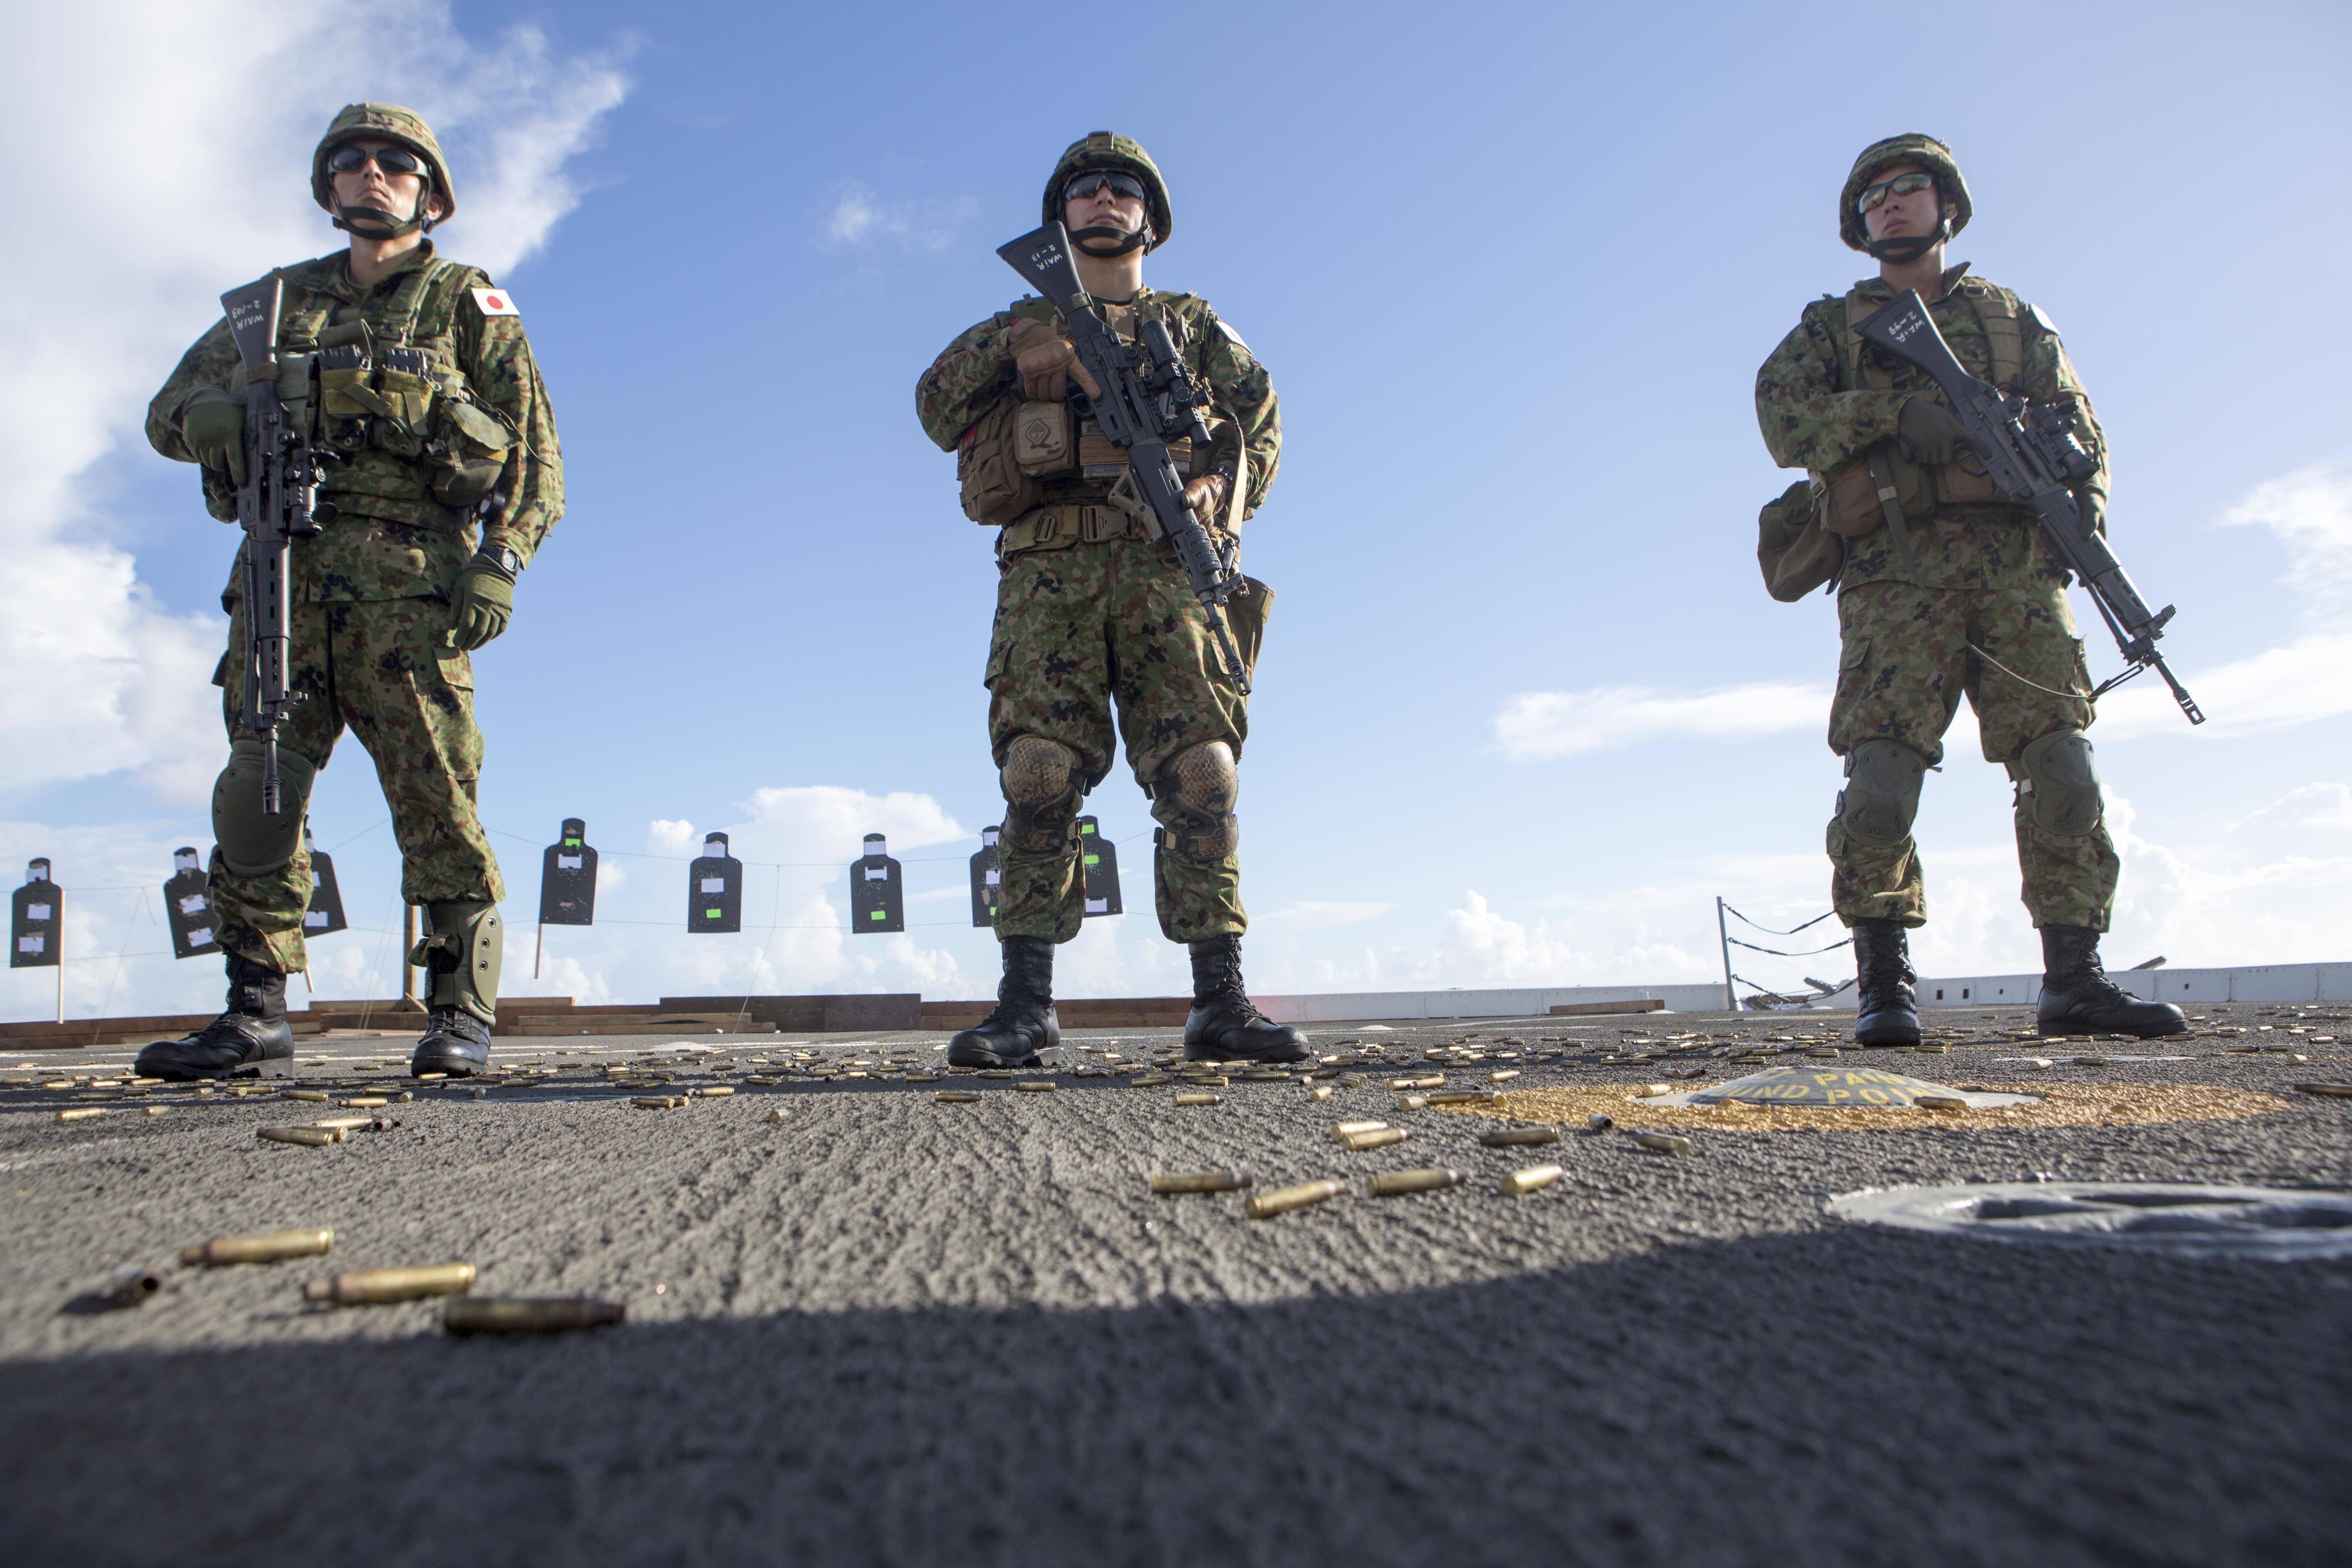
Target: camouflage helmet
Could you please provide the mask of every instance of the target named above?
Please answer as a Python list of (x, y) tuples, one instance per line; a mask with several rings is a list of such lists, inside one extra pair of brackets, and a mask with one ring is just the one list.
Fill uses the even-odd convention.
[(429, 191), (438, 191), (445, 207), (439, 217), (421, 224), (426, 229), (454, 215), (457, 205), (445, 158), (428, 124), (414, 111), (394, 104), (364, 102), (348, 105), (339, 110), (313, 153), (311, 184), (315, 201), (331, 213), (337, 213), (327, 163), (331, 153), (344, 142), (360, 139), (379, 139), (404, 146), (424, 160), (430, 174)]
[(1966, 226), (1972, 214), (1972, 203), (1967, 184), (1948, 147), (1935, 138), (1920, 133), (1906, 133), (1873, 142), (1857, 159), (1840, 195), (1839, 233), (1849, 248), (1867, 252), (1871, 247), (1864, 219), (1855, 204), (1878, 171), (1898, 163), (1914, 163), (1934, 174), (1948, 226), (1948, 235), (1956, 235)]
[(1064, 217), (1063, 187), (1075, 174), (1090, 169), (1118, 169), (1136, 174), (1145, 186), (1147, 219), (1154, 237), (1145, 247), (1147, 252), (1166, 242), (1172, 231), (1172, 213), (1164, 181), (1156, 164), (1137, 141), (1108, 132), (1094, 132), (1068, 147), (1063, 153), (1046, 184), (1042, 200), (1043, 223), (1060, 222)]

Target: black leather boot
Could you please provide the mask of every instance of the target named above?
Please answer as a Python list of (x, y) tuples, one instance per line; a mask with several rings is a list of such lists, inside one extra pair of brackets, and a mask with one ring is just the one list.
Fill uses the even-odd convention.
[(2038, 1032), (2045, 1037), (2075, 1034), (2128, 1034), (2146, 1038), (2187, 1032), (2187, 1020), (2179, 1008), (2168, 1004), (2141, 1001), (2122, 991), (2105, 973), (2098, 952), (2099, 932), (2084, 926), (2046, 925), (2041, 930), (2046, 967), (2037, 1011)]
[(1867, 918), (1854, 921), (1853, 932), (1857, 966), (1858, 1013), (1854, 1031), (1856, 1044), (1867, 1047), (1916, 1046), (1922, 1038), (1913, 984), (1917, 978), (1907, 955), (1907, 929), (1895, 919)]
[(1045, 937), (1006, 936), (1001, 942), (1003, 973), (995, 1007), (980, 1026), (957, 1033), (950, 1042), (948, 1058), (950, 1065), (987, 1068), (1034, 1064), (1039, 1051), (1058, 1046), (1059, 1027), (1052, 999), (1053, 942)]
[(484, 900), (450, 901), (426, 905), (428, 933), (411, 960), (423, 962), (429, 973), (427, 1029), (420, 1037), (411, 1058), (411, 1076), (437, 1073), (458, 1079), (488, 1071), (502, 958), (503, 929), (495, 906)]
[(1278, 1025), (1265, 1018), (1249, 1001), (1241, 972), (1239, 934), (1197, 941), (1189, 944), (1194, 980), (1194, 994), (1184, 1029), (1184, 1056), (1189, 1059), (1223, 1060), (1296, 1061), (1307, 1057), (1307, 1037), (1294, 1026)]
[(228, 984), (226, 1011), (202, 1028), (177, 1040), (152, 1042), (142, 1049), (133, 1067), (136, 1075), (177, 1082), (228, 1077), (291, 1076), (295, 1039), (286, 1017), (287, 974), (232, 953), (226, 956)]
[(429, 1010), (426, 1031), (420, 1037), (412, 1057), (411, 1076), (437, 1073), (455, 1078), (473, 1076), (488, 1070), (492, 1037), (489, 1027), (465, 1008), (454, 1005), (436, 1005)]

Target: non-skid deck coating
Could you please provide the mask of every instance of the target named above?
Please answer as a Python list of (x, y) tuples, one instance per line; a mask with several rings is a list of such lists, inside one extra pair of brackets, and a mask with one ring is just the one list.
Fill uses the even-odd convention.
[[(1828, 1196), (1869, 1186), (2058, 1175), (2352, 1187), (2352, 1102), (2295, 1095), (2291, 1082), (2352, 1076), (2333, 1040), (2294, 1065), (2207, 1035), (2163, 1046), (2189, 1058), (2037, 1071), (2035, 1084), (2207, 1084), (2281, 1100), (2262, 1115), (2111, 1126), (1937, 1127), (1931, 1116), (1759, 1131), (1687, 1124), (1688, 1159), (1569, 1129), (1559, 1145), (1486, 1150), (1490, 1117), (1397, 1109), (1383, 1070), (1318, 1104), (1299, 1084), (1233, 1080), (1218, 1108), (1176, 1109), (1173, 1090), (1063, 1073), (1051, 1095), (962, 1077), (980, 1104), (937, 1104), (934, 1085), (866, 1079), (764, 1086), (687, 1071), (668, 1089), (731, 1083), (737, 1094), (655, 1111), (576, 1068), (539, 1089), (431, 1089), (377, 1112), (402, 1124), (320, 1150), (259, 1142), (255, 1129), (337, 1115), (336, 1105), (161, 1090), (91, 1121), (55, 1122), (78, 1092), (0, 1088), (0, 1534), (13, 1564), (438, 1563), (2036, 1564), (2340, 1563), (2352, 1530), (2352, 1265), (2193, 1262), (1946, 1240), (1850, 1226), (1822, 1213)], [(1835, 1023), (1671, 1015), (1317, 1031), (1318, 1042), (1381, 1041), (1399, 1064), (1465, 1034), (1673, 1047), (1663, 1061), (1447, 1064), (1447, 1086), (1632, 1088), (1694, 1064), (1717, 1080), (1747, 1070), (1705, 1050)], [(307, 1310), (300, 1282), (343, 1268), (472, 1261), (483, 1293), (587, 1293), (627, 1301), (625, 1327), (540, 1341), (448, 1341), (427, 1305)], [(2001, 1057), (2133, 1049), (2121, 1044), (2019, 1045), (2004, 1011), (1968, 1016), (1948, 1056), (1846, 1051), (1843, 1058), (1946, 1083), (2018, 1080)], [(1242, 1218), (1243, 1194), (1152, 1198), (1151, 1172), (1238, 1168), (1265, 1187), (1337, 1174), (1349, 1194), (1266, 1223)], [(331, 1258), (183, 1271), (178, 1248), (210, 1236), (300, 1225), (335, 1227)], [(934, 1036), (692, 1040), (741, 1057), (939, 1046)], [(174, 1286), (142, 1309), (93, 1312), (84, 1294), (122, 1263), (164, 1267)], [(498, 1059), (606, 1062), (667, 1043), (623, 1040), (502, 1042)], [(323, 1042), (301, 1081), (352, 1085), (350, 1058), (405, 1060), (391, 1039)], [(1469, 1173), (1449, 1192), (1374, 1200), (1363, 1176), (1430, 1164)], [(0, 1076), (44, 1079), (128, 1061), (109, 1050), (0, 1058)], [(2240, 1026), (2333, 1033), (2335, 1017), (2238, 1005), (2215, 1015)], [(1404, 1143), (1349, 1154), (1328, 1133), (1350, 1118), (1411, 1128)], [(1504, 1172), (1550, 1162), (1568, 1177), (1528, 1197), (1497, 1193)], [(1169, 1030), (1079, 1035), (1137, 1058)]]

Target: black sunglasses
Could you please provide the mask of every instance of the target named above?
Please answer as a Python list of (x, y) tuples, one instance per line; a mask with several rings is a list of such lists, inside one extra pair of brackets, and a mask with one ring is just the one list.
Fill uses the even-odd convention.
[(1066, 202), (1091, 197), (1107, 184), (1115, 194), (1140, 201), (1146, 198), (1145, 188), (1139, 180), (1128, 174), (1097, 170), (1084, 172), (1073, 177), (1065, 186), (1063, 195)]
[(353, 144), (345, 144), (333, 151), (328, 157), (327, 167), (334, 174), (356, 174), (373, 161), (383, 174), (393, 175), (420, 173), (425, 167), (423, 161), (407, 149), (395, 145), (371, 148)]

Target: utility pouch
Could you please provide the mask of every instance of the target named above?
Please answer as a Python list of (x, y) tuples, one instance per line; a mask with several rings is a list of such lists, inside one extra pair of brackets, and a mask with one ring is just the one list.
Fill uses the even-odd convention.
[[(1101, 433), (1090, 419), (1080, 427), (1077, 444), (1078, 467), (1084, 478), (1114, 480), (1130, 469), (1129, 453)], [(1189, 437), (1180, 437), (1168, 443), (1171, 458), (1179, 474), (1190, 478), (1192, 471), (1192, 443)]]
[(1895, 501), (1906, 520), (1924, 518), (1934, 507), (1936, 496), (1927, 471), (1903, 458), (1890, 442), (1848, 460), (1819, 477), (1816, 491), (1816, 519), (1827, 531), (1848, 538), (1863, 537), (1885, 525), (1885, 510), (1877, 481), (1871, 473), (1870, 458), (1874, 455), (1881, 458), (1895, 492)]
[(1945, 504), (1999, 504), (2011, 500), (1985, 470), (1981, 458), (1973, 450), (1963, 450), (1954, 463), (1940, 466), (1932, 470), (1937, 500)]
[(411, 434), (422, 432), (434, 402), (436, 387), (428, 373), (428, 362), (423, 351), (412, 348), (394, 348), (384, 351), (376, 387), (393, 415)]
[(501, 479), (514, 439), (505, 424), (482, 408), (458, 396), (444, 395), (437, 404), (440, 439), (436, 444), (438, 459), (432, 482), (433, 497), (443, 505), (470, 510), (487, 497)]
[(1021, 402), (1014, 418), (1017, 465), (1024, 474), (1040, 478), (1069, 473), (1076, 468), (1071, 412), (1066, 401), (1032, 400)]
[(393, 416), (394, 411), (370, 385), (373, 368), (364, 349), (356, 344), (346, 344), (322, 350), (320, 358), (322, 414), (331, 421), (353, 419), (373, 415)]
[(1024, 401), (1009, 395), (993, 405), (964, 433), (957, 447), (957, 473), (961, 508), (969, 520), (984, 526), (1003, 526), (1037, 505), (1044, 496), (1044, 484), (1021, 468), (1016, 442), (1017, 421)]
[(1760, 510), (1758, 560), (1769, 595), (1779, 602), (1795, 602), (1823, 584), (1834, 584), (1845, 559), (1843, 539), (1823, 526), (1820, 494), (1827, 486), (1810, 479), (1794, 484)]
[(1244, 677), (1255, 681), (1255, 669), (1274, 595), (1271, 588), (1259, 580), (1244, 576), (1244, 591), (1227, 601), (1223, 611), (1244, 666)]

